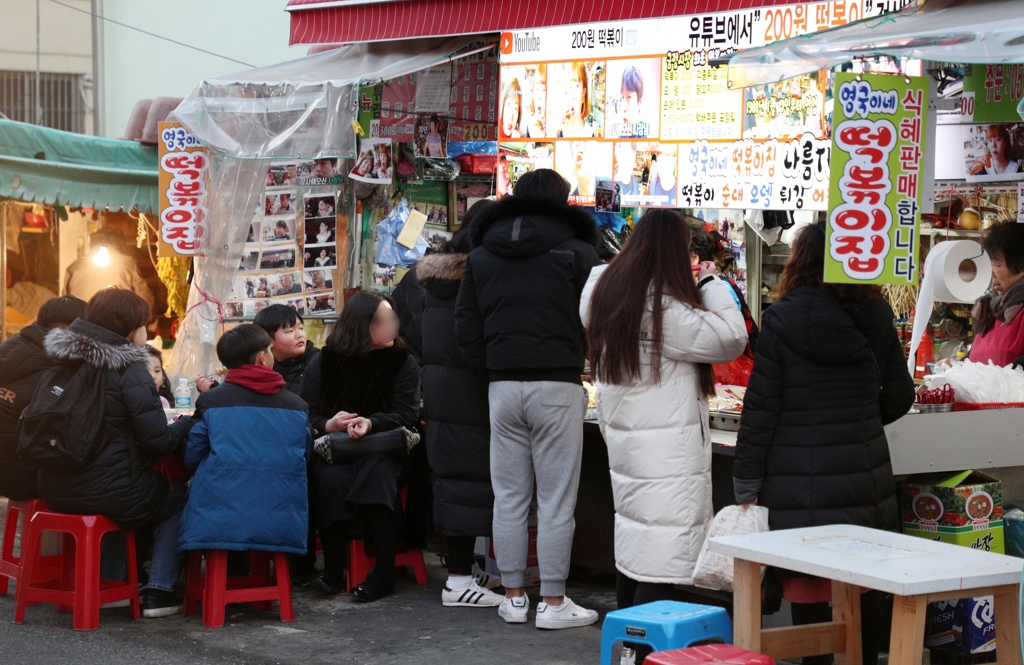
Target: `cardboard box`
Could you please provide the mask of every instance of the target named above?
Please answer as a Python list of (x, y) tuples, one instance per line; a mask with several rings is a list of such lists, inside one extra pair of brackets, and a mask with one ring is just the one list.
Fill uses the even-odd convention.
[[(1005, 553), (1001, 483), (997, 480), (978, 471), (966, 471), (953, 475), (914, 476), (901, 484), (901, 501), (904, 534), (1002, 554)], [(925, 646), (966, 654), (986, 653), (995, 650), (994, 600), (990, 596), (947, 601), (928, 604)]]
[(1002, 489), (998, 480), (977, 471), (965, 471), (952, 476), (944, 475), (916, 476), (901, 484), (901, 502), (903, 518), (903, 529), (905, 534), (998, 553), (1005, 553), (1003, 524)]
[(933, 603), (928, 606), (925, 646), (934, 647), (966, 654), (974, 654), (990, 652), (996, 648), (993, 596)]

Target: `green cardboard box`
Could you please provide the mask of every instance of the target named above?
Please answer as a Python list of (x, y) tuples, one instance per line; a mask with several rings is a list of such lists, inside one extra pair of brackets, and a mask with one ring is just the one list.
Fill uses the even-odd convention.
[(914, 476), (901, 484), (901, 501), (903, 520), (903, 529), (905, 534), (992, 552), (1005, 553), (1001, 482), (978, 471), (964, 471), (951, 476), (947, 474)]

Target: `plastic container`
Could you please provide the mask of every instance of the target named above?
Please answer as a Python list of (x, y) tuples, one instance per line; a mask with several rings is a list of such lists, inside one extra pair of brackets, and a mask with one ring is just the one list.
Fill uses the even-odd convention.
[(187, 378), (180, 378), (177, 387), (174, 391), (174, 403), (175, 411), (180, 415), (187, 415), (191, 413), (191, 392), (189, 388)]
[(496, 171), (497, 155), (477, 154), (462, 154), (455, 158), (459, 163), (463, 172), (473, 174), (490, 174)]

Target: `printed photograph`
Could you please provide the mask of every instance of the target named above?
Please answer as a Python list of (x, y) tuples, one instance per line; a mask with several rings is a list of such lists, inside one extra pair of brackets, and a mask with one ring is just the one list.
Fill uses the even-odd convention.
[(503, 141), (547, 138), (547, 87), (548, 65), (542, 63), (527, 65), (506, 65), (501, 68), (502, 91), (500, 105), (499, 138)]
[(264, 250), (261, 257), (260, 264), (260, 269), (265, 270), (284, 269), (295, 268), (296, 253), (294, 248), (289, 249), (275, 250)]
[(293, 163), (287, 163), (283, 164), (272, 164), (268, 171), (266, 181), (266, 187), (270, 188), (275, 187), (293, 186), (296, 184), (297, 172), (297, 164)]
[(621, 200), (620, 187), (618, 183), (612, 180), (601, 179), (597, 181), (596, 185), (595, 202), (595, 210), (598, 212), (609, 212), (618, 213), (621, 209)]
[(337, 313), (335, 298), (333, 294), (328, 295), (324, 295), (306, 298), (306, 315), (311, 316), (323, 316)]
[(335, 234), (336, 225), (335, 218), (308, 219), (305, 222), (305, 244), (307, 247), (322, 245), (333, 245), (336, 239)]
[(328, 291), (333, 290), (333, 279), (330, 270), (324, 269), (305, 270), (303, 280), (306, 293)]
[(302, 286), (300, 274), (296, 271), (270, 275), (267, 278), (267, 295), (272, 298), (297, 295), (302, 294)]
[(259, 249), (249, 250), (248, 249), (243, 252), (239, 267), (239, 271), (249, 271), (256, 270), (259, 264), (260, 257), (260, 253)]
[(317, 218), (334, 218), (336, 209), (336, 200), (334, 195), (311, 195), (307, 194), (304, 198), (305, 216), (307, 222), (312, 219)]
[(261, 240), (261, 220), (255, 220), (251, 223), (246, 240), (246, 244), (252, 244), (259, 245)]
[(287, 218), (269, 219), (264, 221), (262, 225), (263, 231), (263, 243), (274, 243), (291, 241), (295, 241), (295, 235), (296, 219), (293, 217)]
[(392, 182), (394, 173), (392, 154), (392, 143), (390, 139), (361, 139), (360, 144), (361, 153), (356, 158), (355, 166), (349, 175), (353, 179), (372, 184), (388, 184)]
[(273, 216), (295, 215), (296, 211), (296, 205), (294, 201), (294, 192), (282, 192), (280, 193), (267, 194), (265, 200), (264, 215), (268, 217)]
[(414, 126), (414, 135), (415, 155), (419, 157), (440, 158), (447, 157), (447, 146), (448, 118), (434, 114), (428, 115), (417, 115)]
[(244, 309), (244, 303), (237, 300), (229, 301), (224, 304), (224, 318), (227, 319), (243, 318), (245, 316)]
[(516, 183), (522, 175), (533, 170), (541, 168), (554, 169), (554, 143), (531, 143), (523, 145), (521, 150), (514, 150), (506, 146), (501, 147), (503, 151), (498, 160), (497, 191), (499, 195), (504, 195), (512, 192)]
[(339, 170), (339, 158), (323, 158), (315, 160), (299, 162), (297, 172), (297, 185), (314, 186), (332, 184), (340, 184), (343, 180), (342, 174)]
[(612, 175), (612, 157), (613, 143), (593, 141), (558, 141), (555, 148), (555, 168), (570, 184), (570, 203), (581, 205), (594, 205), (596, 181), (600, 179), (610, 179)]
[(323, 268), (327, 267), (332, 268), (337, 266), (337, 255), (335, 249), (331, 246), (326, 247), (307, 247), (303, 255), (303, 264), (305, 268)]
[(1021, 165), (1024, 125), (1018, 123), (964, 125), (964, 147), (966, 178), (968, 182), (1024, 180), (1024, 170)]

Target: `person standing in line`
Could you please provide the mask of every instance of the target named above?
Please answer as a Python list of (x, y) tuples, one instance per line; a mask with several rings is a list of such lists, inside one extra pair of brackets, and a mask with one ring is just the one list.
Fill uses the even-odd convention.
[(447, 607), (497, 607), (505, 598), (488, 589), (500, 585), (500, 580), (485, 573), (474, 563), (474, 547), (477, 536), (491, 536), (494, 496), (491, 485), (489, 454), (490, 434), (486, 370), (470, 365), (462, 358), (455, 332), (455, 305), (475, 221), (493, 202), (483, 200), (470, 208), (463, 222), (444, 252), (426, 256), (416, 264), (416, 274), (425, 289), (421, 306), (405, 332), (407, 342), (422, 352), (422, 375), (428, 461), (436, 476), (434, 487), (434, 522), (448, 538), (448, 578), (442, 592), (442, 604)]
[(85, 316), (86, 303), (72, 295), (49, 300), (39, 309), (37, 321), (23, 328), (0, 346), (0, 495), (16, 502), (40, 497), (37, 485), (37, 470), (23, 463), (16, 454), (19, 438), (18, 422), (22, 412), (30, 403), (43, 373), (53, 365), (44, 348), (44, 340), (49, 330), (68, 327), (74, 320)]
[(493, 525), (495, 552), (507, 594), (498, 614), (509, 623), (526, 623), (530, 602), (523, 588), (528, 549), (527, 520), (536, 480), (538, 504), (538, 552), (542, 602), (537, 605), (536, 627), (550, 629), (584, 626), (597, 622), (598, 612), (582, 608), (565, 596), (565, 581), (568, 575), (581, 462), (586, 395), (580, 384), (584, 365), (583, 330), (578, 311), (581, 293), (592, 268), (599, 263), (596, 247), (600, 237), (593, 217), (584, 209), (568, 205), (569, 183), (553, 169), (539, 169), (522, 176), (512, 194), (485, 210), (472, 235), (475, 248), (467, 257), (456, 303), (455, 324), (459, 345), (468, 364), (489, 370), (490, 468), (495, 499)]
[(729, 287), (719, 278), (713, 262), (702, 262), (696, 283), (689, 263), (691, 226), (681, 214), (672, 210), (653, 210), (644, 215), (620, 253), (608, 265), (593, 269), (583, 294), (579, 312), (587, 329), (590, 364), (596, 383), (599, 423), (608, 448), (615, 508), (615, 559), (618, 572), (617, 597), (619, 609), (672, 598), (675, 585), (692, 585), (694, 568), (712, 515), (711, 468), (708, 397), (715, 394), (713, 363), (729, 363), (742, 353), (748, 342), (743, 317), (733, 302)]
[[(776, 530), (836, 524), (850, 524), (897, 532), (900, 520), (896, 489), (884, 427), (907, 413), (915, 399), (914, 385), (893, 326), (893, 313), (877, 286), (824, 283), (826, 227), (822, 222), (804, 227), (793, 244), (793, 252), (780, 279), (781, 300), (765, 312), (742, 416), (734, 463), (734, 488), (737, 505), (759, 504), (769, 508), (769, 528)], [(793, 623), (800, 625), (831, 621), (831, 587), (825, 579), (779, 573), (783, 597), (792, 603)], [(877, 664), (885, 600), (875, 591), (861, 595), (863, 659), (866, 665)], [(831, 657), (804, 658), (804, 665), (825, 665)]]

